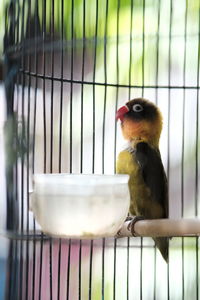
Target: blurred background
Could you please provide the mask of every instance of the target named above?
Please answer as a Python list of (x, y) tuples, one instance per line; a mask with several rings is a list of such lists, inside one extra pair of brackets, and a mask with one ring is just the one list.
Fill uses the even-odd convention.
[[(20, 145), (25, 144), (25, 154), (11, 151), (12, 142), (6, 150), (15, 173), (16, 197), (19, 214), (19, 229), (23, 232), (39, 232), (40, 228), (29, 209), (30, 201), (28, 192), (31, 188), (31, 173), (49, 173), (56, 172), (110, 174), (115, 173), (115, 162), (118, 153), (125, 143), (121, 135), (120, 127), (115, 120), (115, 113), (118, 108), (130, 99), (142, 96), (157, 104), (163, 113), (163, 130), (160, 143), (161, 154), (169, 182), (169, 218), (191, 218), (199, 216), (199, 124), (200, 2), (195, 0), (141, 0), (74, 0), (68, 1), (58, 0), (10, 1), (0, 0), (0, 33), (2, 40), (6, 30), (4, 63), (5, 67), (5, 94), (1, 83), (1, 106), (0, 110), (1, 132), (1, 202), (0, 218), (1, 227), (5, 229), (6, 219), (6, 199), (3, 144), (3, 130), (4, 118), (12, 116), (16, 130), (16, 135)], [(68, 295), (69, 299), (143, 299), (199, 299), (199, 238), (173, 238), (170, 242), (170, 261), (168, 267), (155, 249), (151, 239), (134, 238), (117, 240), (109, 239), (84, 242), (74, 241), (18, 242), (14, 246), (13, 261), (18, 260), (17, 274), (23, 273), (17, 280), (19, 299), (37, 299), (38, 290), (41, 291), (42, 299), (56, 299), (57, 293)], [(0, 246), (0, 253), (5, 263), (6, 247)], [(34, 278), (41, 278), (42, 288)], [(3, 58), (3, 41), (0, 46), (1, 56)], [(60, 282), (60, 277), (68, 279), (68, 286), (65, 280)], [(19, 285), (20, 277), (24, 283)], [(4, 245), (9, 242), (5, 239)]]

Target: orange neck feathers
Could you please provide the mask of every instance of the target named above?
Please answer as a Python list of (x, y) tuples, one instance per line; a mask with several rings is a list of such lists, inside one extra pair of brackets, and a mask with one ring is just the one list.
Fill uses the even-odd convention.
[(121, 125), (122, 127), (122, 131), (124, 138), (128, 140), (133, 143), (139, 140), (145, 141), (146, 142), (152, 146), (158, 148), (159, 146), (159, 142), (160, 136), (162, 129), (162, 117), (161, 113), (159, 113), (157, 118), (153, 121), (142, 120), (140, 121), (136, 121), (129, 119), (124, 119)]

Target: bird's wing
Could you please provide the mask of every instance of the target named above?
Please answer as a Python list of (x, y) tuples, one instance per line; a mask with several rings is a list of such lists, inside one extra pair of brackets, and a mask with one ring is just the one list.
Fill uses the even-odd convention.
[(155, 149), (150, 146), (146, 143), (145, 142), (141, 142), (136, 145), (135, 157), (141, 169), (144, 182), (148, 187), (150, 189), (153, 201), (155, 201), (162, 205), (163, 208), (164, 206), (165, 213), (165, 217), (168, 217), (168, 191), (166, 175), (164, 169), (161, 159), (160, 153), (158, 149)]

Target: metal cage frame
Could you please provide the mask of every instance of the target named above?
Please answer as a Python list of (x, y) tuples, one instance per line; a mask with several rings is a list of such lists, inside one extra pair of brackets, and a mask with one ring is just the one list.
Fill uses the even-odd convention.
[[(129, 56), (128, 70), (123, 79), (121, 74), (122, 56), (120, 31), (122, 26), (120, 19), (123, 4), (121, 0), (112, 1), (106, 0), (101, 2), (97, 0), (93, 2), (94, 23), (90, 33), (87, 27), (88, 17), (88, 0), (79, 1), (80, 16), (76, 11), (76, 0), (67, 1), (61, 0), (57, 9), (56, 0), (29, 1), (11, 0), (6, 7), (4, 48), (6, 109), (6, 132), (7, 166), (6, 170), (7, 188), (7, 210), (5, 235), (9, 243), (7, 275), (6, 299), (106, 299), (174, 299), (175, 289), (172, 285), (173, 255), (167, 265), (159, 259), (155, 245), (144, 238), (114, 238), (88, 241), (80, 240), (55, 239), (47, 236), (38, 230), (34, 219), (29, 212), (29, 193), (30, 180), (29, 173), (34, 173), (36, 168), (35, 161), (40, 157), (35, 142), (38, 128), (36, 122), (37, 114), (42, 117), (43, 139), (42, 173), (67, 170), (70, 174), (75, 170), (82, 174), (86, 169), (93, 173), (100, 170), (103, 175), (107, 170), (106, 162), (113, 156), (110, 170), (115, 173), (115, 162), (118, 144), (118, 132), (116, 122), (112, 118), (111, 151), (108, 156), (106, 126), (111, 115), (115, 113), (124, 93), (129, 100), (134, 93), (145, 96), (147, 91), (153, 91), (155, 103), (159, 105), (159, 96), (164, 90), (167, 94), (167, 128), (165, 132), (167, 136), (166, 150), (167, 156), (166, 167), (169, 183), (173, 185), (171, 177), (171, 139), (173, 98), (177, 91), (182, 91), (182, 122), (180, 164), (179, 216), (184, 217), (186, 213), (185, 184), (186, 165), (185, 160), (185, 114), (187, 107), (187, 91), (193, 91), (195, 95), (195, 134), (194, 141), (195, 147), (192, 165), (194, 169), (193, 180), (193, 217), (199, 216), (199, 112), (200, 26), (200, 5), (198, 12), (198, 30), (195, 36), (197, 45), (196, 62), (196, 82), (188, 84), (187, 68), (188, 58), (188, 41), (190, 37), (188, 30), (190, 5), (188, 0), (184, 1), (184, 9), (182, 39), (183, 45), (182, 78), (174, 84), (173, 69), (173, 23), (175, 11), (175, 3), (171, 0), (167, 6), (168, 15), (167, 54), (167, 64), (163, 67), (167, 73), (167, 79), (163, 84), (160, 79), (162, 26), (163, 8), (166, 4), (164, 0), (149, 0), (124, 2), (129, 14), (129, 36), (125, 38)], [(178, 259), (181, 271), (178, 275), (182, 300), (192, 295), (196, 299), (200, 298), (199, 285), (200, 281), (199, 270), (199, 237), (194, 237), (190, 239), (183, 237), (176, 240), (181, 253)], [(145, 76), (151, 55), (146, 52), (148, 41), (146, 32), (148, 5), (154, 3), (156, 29), (154, 34), (155, 50), (152, 82), (146, 80)], [(193, 292), (187, 290), (186, 283), (188, 266), (187, 250), (192, 243), (194, 258), (192, 262), (194, 269)], [(91, 117), (89, 141), (90, 147), (86, 148), (84, 142), (86, 121), (85, 108), (86, 88), (92, 96), (89, 102)], [(149, 297), (146, 293), (148, 277), (145, 273), (147, 269), (147, 258), (151, 260), (150, 266), (153, 270), (153, 281)], [(141, 64), (138, 68), (140, 79), (134, 81), (132, 67), (138, 48), (140, 53)], [(138, 41), (134, 36), (134, 10), (139, 10), (139, 18), (141, 26)], [(109, 24), (111, 17), (111, 3), (114, 7), (113, 20), (116, 27), (114, 37), (109, 36)], [(103, 104), (99, 122), (97, 116), (99, 98), (97, 89), (101, 90)], [(112, 79), (109, 61), (113, 49), (115, 62), (113, 68), (115, 72)], [(119, 257), (123, 258), (123, 268), (124, 281), (119, 278)], [(76, 126), (74, 100), (79, 104), (77, 132), (73, 131)], [(78, 151), (78, 160), (76, 157), (74, 136), (78, 133), (79, 138)], [(94, 284), (96, 260), (98, 260), (99, 281)], [(64, 138), (64, 122), (67, 115), (69, 130)], [(85, 165), (85, 157), (87, 150), (91, 159), (88, 169)], [(112, 271), (110, 277), (111, 287), (106, 287), (109, 267)], [(114, 100), (110, 106), (108, 99), (113, 88)], [(77, 26), (79, 16), (82, 30), (80, 35)], [(101, 132), (101, 144), (97, 141), (99, 132)], [(83, 288), (86, 276), (87, 293)], [(79, 100), (76, 99), (76, 90), (79, 90)], [(158, 285), (165, 289), (162, 295)], [(97, 122), (102, 124), (97, 132)], [(57, 145), (53, 143), (57, 133)], [(68, 108), (64, 104), (67, 96)], [(146, 255), (149, 248), (152, 255)], [(58, 101), (55, 94), (59, 91)], [(55, 106), (59, 109), (55, 115)], [(42, 99), (39, 105), (38, 96)], [(87, 264), (87, 272), (83, 264)], [(165, 278), (161, 281), (161, 273)], [(64, 163), (68, 158), (69, 164)], [(123, 291), (119, 290), (120, 283)], [(135, 292), (131, 289), (133, 284)]]

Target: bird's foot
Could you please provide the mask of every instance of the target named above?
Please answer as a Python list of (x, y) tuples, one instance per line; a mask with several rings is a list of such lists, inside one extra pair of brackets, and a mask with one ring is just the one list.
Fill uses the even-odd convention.
[(127, 216), (125, 222), (132, 220), (133, 220), (133, 217), (131, 216)]
[[(124, 223), (129, 222), (128, 226), (126, 225), (124, 226), (128, 229), (127, 230), (131, 232), (132, 236), (135, 236), (136, 238), (137, 235), (134, 229), (134, 226), (136, 222), (140, 220), (144, 220), (145, 218), (142, 216), (127, 216), (125, 221), (126, 222)], [(122, 237), (124, 236), (122, 232), (121, 231), (124, 225), (119, 229), (119, 231), (117, 233), (116, 237)]]
[(132, 235), (136, 237), (137, 235), (134, 229), (135, 223), (138, 221), (146, 219), (142, 216), (134, 216), (132, 217), (127, 217), (130, 218), (125, 220), (128, 221), (132, 221), (128, 224), (127, 228), (130, 232), (131, 230)]

